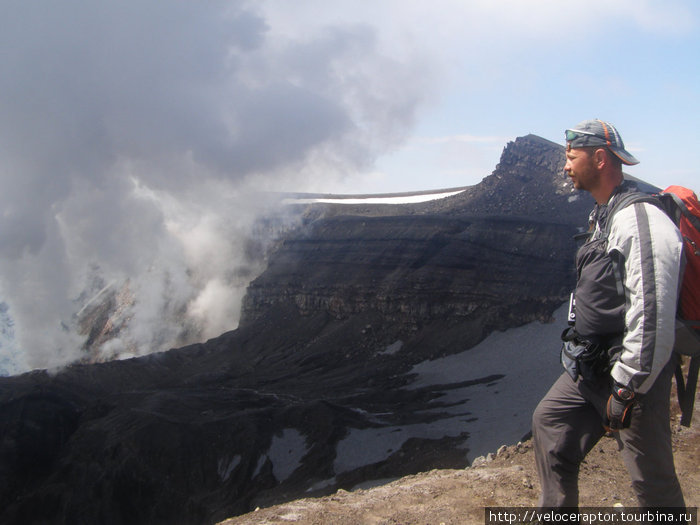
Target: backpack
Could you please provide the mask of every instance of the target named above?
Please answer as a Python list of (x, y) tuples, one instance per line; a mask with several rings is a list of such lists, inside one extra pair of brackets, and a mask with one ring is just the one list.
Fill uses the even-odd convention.
[(674, 352), (684, 356), (689, 356), (688, 375), (684, 381), (682, 363), (677, 366), (675, 373), (679, 403), (681, 410), (681, 425), (689, 427), (691, 422), (700, 365), (700, 203), (694, 191), (680, 186), (670, 186), (662, 192), (652, 195), (633, 192), (623, 195), (612, 207), (610, 215), (628, 205), (638, 202), (648, 202), (655, 205), (664, 211), (679, 229), (684, 241), (684, 263), (676, 320), (676, 328)]

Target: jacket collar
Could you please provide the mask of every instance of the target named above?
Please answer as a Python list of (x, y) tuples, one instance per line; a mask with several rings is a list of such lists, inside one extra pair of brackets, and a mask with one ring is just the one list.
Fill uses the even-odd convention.
[(623, 182), (614, 189), (606, 204), (600, 204), (596, 203), (589, 217), (589, 224), (592, 229), (596, 229), (596, 224), (599, 229), (604, 229), (607, 225), (608, 211), (610, 206), (615, 200), (618, 195), (639, 191), (636, 183), (630, 180), (623, 180)]

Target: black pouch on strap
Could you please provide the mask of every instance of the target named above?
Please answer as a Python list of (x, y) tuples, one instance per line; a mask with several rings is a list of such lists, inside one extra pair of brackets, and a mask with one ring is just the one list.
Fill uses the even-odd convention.
[(571, 326), (564, 330), (561, 336), (563, 342), (560, 356), (561, 362), (564, 368), (575, 382), (580, 375), (584, 380), (594, 381), (598, 379), (610, 370), (610, 359), (607, 351), (608, 345), (603, 344), (585, 339), (580, 337)]

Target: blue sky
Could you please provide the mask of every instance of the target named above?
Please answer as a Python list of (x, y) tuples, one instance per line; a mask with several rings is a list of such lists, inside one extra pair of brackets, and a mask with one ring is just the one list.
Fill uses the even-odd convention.
[(403, 191), (474, 184), (492, 171), (506, 142), (530, 132), (562, 144), (563, 129), (588, 118), (600, 118), (615, 123), (627, 145), (642, 162), (627, 171), (662, 187), (675, 182), (698, 190), (700, 94), (700, 4), (693, 1), (639, 0), (571, 2), (551, 1), (436, 1), (430, 2), (359, 2), (352, 2), (302, 3), (307, 7), (286, 12), (281, 1), (268, 3), (273, 27), (310, 32), (310, 19), (319, 25), (358, 22), (375, 27), (383, 51), (400, 60), (423, 62), (425, 76), (430, 77), (429, 94), (418, 109), (405, 141), (378, 157), (373, 169), (353, 177), (340, 186), (349, 191)]

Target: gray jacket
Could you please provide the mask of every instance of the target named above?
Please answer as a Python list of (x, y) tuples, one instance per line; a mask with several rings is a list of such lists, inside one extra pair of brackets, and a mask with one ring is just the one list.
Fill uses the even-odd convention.
[(606, 205), (597, 205), (592, 214), (593, 234), (577, 254), (576, 329), (581, 336), (592, 338), (622, 336), (622, 349), (615, 357), (611, 373), (613, 380), (641, 394), (649, 390), (672, 353), (675, 329), (675, 320), (683, 243), (680, 232), (664, 212), (653, 204), (641, 202), (629, 205), (615, 212), (609, 222), (607, 213), (622, 193), (636, 190), (633, 185), (626, 182), (615, 191)]

